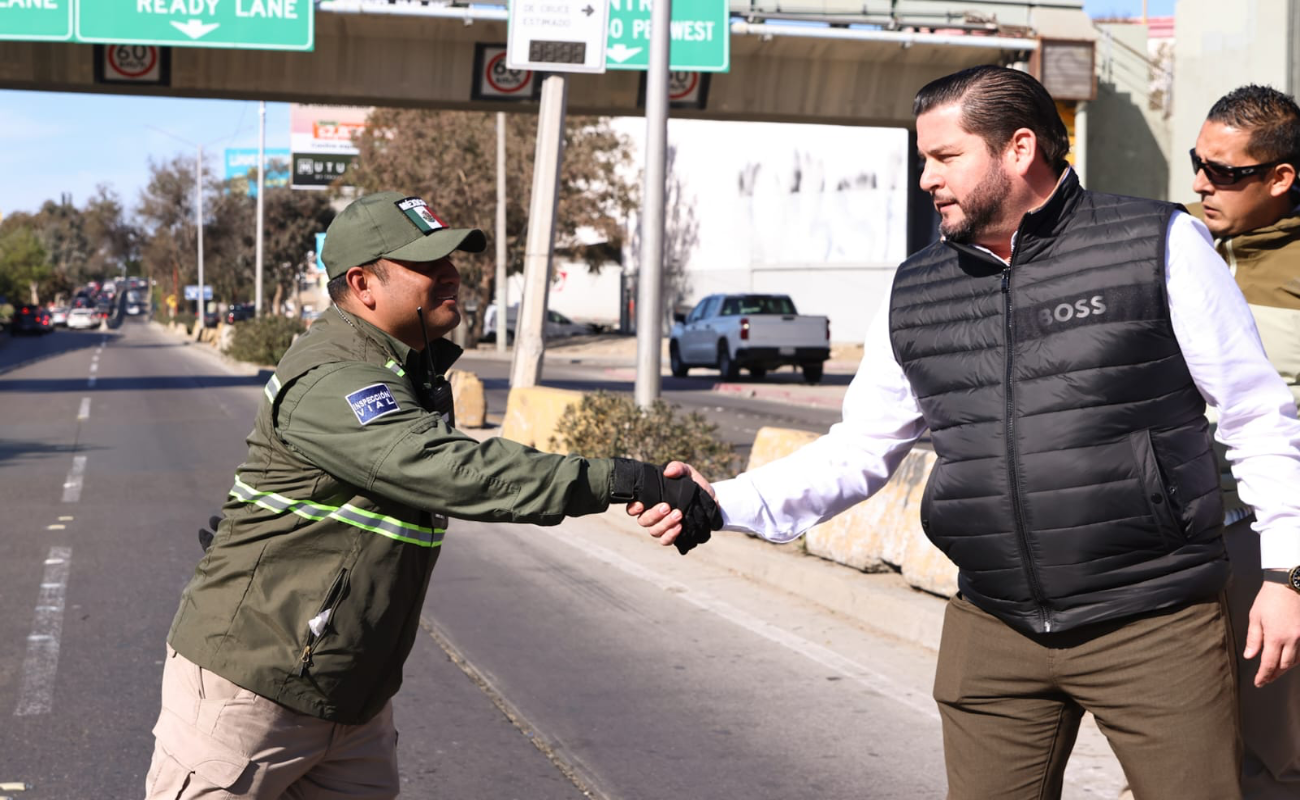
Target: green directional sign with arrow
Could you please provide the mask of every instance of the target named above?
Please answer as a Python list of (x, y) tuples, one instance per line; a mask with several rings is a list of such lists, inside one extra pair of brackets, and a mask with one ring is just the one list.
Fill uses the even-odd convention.
[(15, 2), (0, 1), (0, 40), (57, 41), (68, 41), (73, 37), (73, 7), (76, 0), (19, 0)]
[[(672, 0), (669, 61), (671, 71), (729, 72), (729, 44), (730, 40), (728, 0)], [(605, 67), (609, 70), (648, 70), (652, 0), (610, 0)]]
[[(92, 0), (80, 0), (75, 13), (75, 36), (78, 41), (109, 44), (131, 44), (310, 51), (314, 45), (314, 0)], [(75, 0), (56, 0), (71, 4)]]

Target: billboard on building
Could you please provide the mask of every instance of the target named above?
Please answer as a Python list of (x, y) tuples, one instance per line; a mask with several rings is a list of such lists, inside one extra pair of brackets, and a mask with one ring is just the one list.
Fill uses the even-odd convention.
[(324, 189), (335, 179), (345, 174), (358, 153), (354, 139), (366, 126), (371, 107), (335, 105), (290, 104), (290, 147), (292, 154), (291, 185), (296, 189)]
[[(225, 153), (225, 179), (229, 185), (229, 191), (244, 193), (255, 197), (257, 193), (257, 182), (253, 173), (258, 164), (258, 150), (254, 148), (226, 148)], [(266, 162), (266, 173), (263, 183), (269, 188), (282, 188), (289, 185), (290, 150), (285, 148), (268, 148), (264, 151)]]

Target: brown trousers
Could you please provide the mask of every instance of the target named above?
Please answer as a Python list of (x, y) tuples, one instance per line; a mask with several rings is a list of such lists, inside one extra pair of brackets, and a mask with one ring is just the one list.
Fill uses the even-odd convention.
[[(1279, 800), (1300, 798), (1300, 668), (1294, 668), (1269, 685), (1257, 689), (1253, 683), (1260, 662), (1258, 657), (1249, 661), (1239, 660), (1239, 686), (1244, 752), (1242, 791), (1246, 800)], [(1224, 536), (1232, 566), (1233, 576), (1228, 591), (1228, 605), (1237, 639), (1237, 656), (1243, 651), (1251, 607), (1262, 584), (1259, 535), (1249, 528), (1255, 517), (1251, 516), (1227, 528)]]
[(156, 744), (146, 783), (146, 800), (228, 800), (232, 798), (310, 800), (389, 800), (398, 796), (399, 780), (396, 757), (397, 733), (393, 724), (391, 702), (374, 719), (359, 725), (336, 724), (289, 710), (197, 666), (168, 647), (162, 682), (162, 708), (154, 732)]
[(1085, 710), (1092, 713), (1122, 765), (1137, 800), (1238, 800), (1241, 756), (1233, 639), (1222, 599), (1075, 631), (1039, 636), (1023, 635), (959, 596), (950, 601), (945, 616), (934, 691), (941, 712), (950, 800), (1048, 800), (1060, 797), (1066, 764)]

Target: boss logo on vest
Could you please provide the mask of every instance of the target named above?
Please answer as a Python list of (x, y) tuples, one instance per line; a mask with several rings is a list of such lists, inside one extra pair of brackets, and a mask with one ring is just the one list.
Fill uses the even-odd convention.
[(1072, 303), (1068, 302), (1059, 303), (1054, 307), (1040, 307), (1037, 313), (1040, 325), (1045, 327), (1057, 323), (1065, 323), (1075, 320), (1082, 320), (1092, 316), (1102, 315), (1108, 310), (1103, 295), (1099, 294), (1091, 297), (1077, 300)]
[(1019, 307), (1016, 311), (1015, 322), (1020, 338), (1051, 335), (1085, 325), (1162, 319), (1163, 296), (1159, 286), (1148, 284), (1136, 286), (1123, 286), (1107, 288), (1084, 295), (1060, 297), (1044, 301), (1030, 302), (1018, 298)]

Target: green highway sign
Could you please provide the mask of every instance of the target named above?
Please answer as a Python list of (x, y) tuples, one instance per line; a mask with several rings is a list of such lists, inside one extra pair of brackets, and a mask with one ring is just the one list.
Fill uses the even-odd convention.
[[(314, 45), (314, 0), (79, 0), (75, 17), (76, 41), (107, 44), (179, 46), (311, 51)], [(74, 0), (53, 0), (72, 4)]]
[[(670, 71), (729, 72), (729, 44), (730, 40), (728, 0), (673, 0), (671, 12)], [(648, 70), (652, 0), (610, 0), (605, 67), (609, 70)]]
[(57, 41), (67, 41), (73, 38), (73, 10), (76, 0), (0, 0), (0, 40)]

